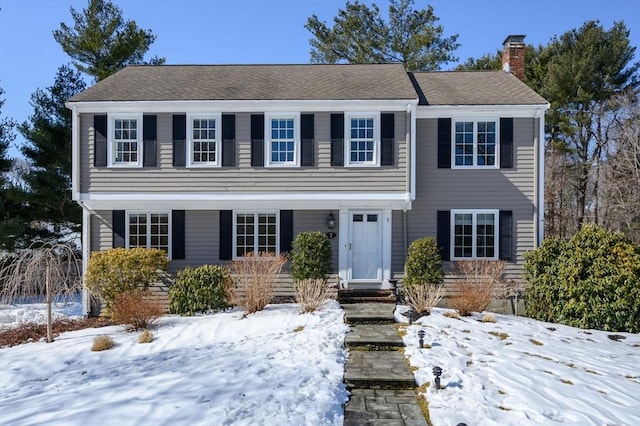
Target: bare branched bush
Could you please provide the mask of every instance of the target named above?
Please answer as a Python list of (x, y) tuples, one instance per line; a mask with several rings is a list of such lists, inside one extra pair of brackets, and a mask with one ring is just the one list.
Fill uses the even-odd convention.
[(94, 341), (91, 350), (95, 352), (98, 351), (103, 351), (111, 349), (116, 344), (110, 336), (99, 336), (94, 339)]
[(303, 313), (312, 312), (318, 310), (326, 300), (331, 298), (326, 280), (322, 279), (304, 279), (306, 280), (296, 281), (293, 285), (296, 302), (301, 305)]
[(129, 331), (134, 331), (147, 328), (166, 312), (163, 307), (158, 301), (153, 299), (149, 290), (137, 289), (132, 290), (128, 290), (116, 296), (113, 306), (112, 315), (113, 322), (126, 325)]
[(424, 315), (429, 314), (432, 308), (441, 300), (445, 293), (445, 289), (443, 285), (437, 284), (416, 284), (404, 288), (404, 295), (406, 303), (410, 306), (413, 311)]
[(245, 259), (232, 261), (231, 268), (235, 285), (230, 287), (229, 292), (231, 303), (244, 309), (246, 315), (262, 310), (272, 301), (275, 285), (282, 270), (287, 261), (286, 255), (264, 252), (258, 253), (249, 253)]
[(0, 271), (0, 303), (13, 303), (28, 297), (39, 297), (44, 296), (47, 306), (47, 342), (54, 341), (52, 327), (53, 320), (51, 311), (53, 300), (63, 302), (82, 290), (82, 266), (74, 247), (69, 244), (36, 242), (26, 249), (21, 251), (7, 264)]
[(449, 304), (463, 316), (467, 316), (474, 312), (481, 312), (487, 308), (491, 302), (503, 296), (505, 293), (506, 284), (502, 278), (507, 263), (503, 260), (496, 261), (483, 259), (455, 262), (455, 266), (461, 278), (456, 280), (452, 286), (453, 295), (449, 299)]

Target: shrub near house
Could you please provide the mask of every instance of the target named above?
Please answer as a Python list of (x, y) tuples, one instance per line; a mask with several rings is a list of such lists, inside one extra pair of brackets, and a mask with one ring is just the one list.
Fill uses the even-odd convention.
[(527, 294), (527, 315), (540, 320), (556, 322), (578, 327), (615, 331), (640, 332), (640, 248), (621, 233), (613, 233), (595, 225), (586, 225), (568, 241), (551, 238), (546, 239), (541, 247), (527, 254), (525, 268), (525, 277), (529, 283)]

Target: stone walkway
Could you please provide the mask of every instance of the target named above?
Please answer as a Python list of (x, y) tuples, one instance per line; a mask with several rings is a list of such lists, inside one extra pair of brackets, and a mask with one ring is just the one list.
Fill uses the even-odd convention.
[(416, 399), (414, 378), (400, 350), (404, 345), (394, 326), (395, 321), (393, 316), (394, 304), (376, 303), (361, 303), (357, 304), (344, 304), (345, 320), (351, 327), (344, 342), (349, 350), (349, 357), (346, 363), (344, 381), (351, 394), (351, 398), (345, 408), (345, 426), (377, 425), (394, 426), (426, 426), (427, 423)]

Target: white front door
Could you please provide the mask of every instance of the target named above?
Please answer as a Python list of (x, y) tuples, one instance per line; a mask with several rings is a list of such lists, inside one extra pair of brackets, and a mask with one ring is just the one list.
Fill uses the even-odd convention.
[(382, 282), (382, 249), (381, 245), (382, 237), (382, 215), (380, 211), (353, 211), (349, 213), (350, 221), (350, 244), (349, 281), (374, 282)]

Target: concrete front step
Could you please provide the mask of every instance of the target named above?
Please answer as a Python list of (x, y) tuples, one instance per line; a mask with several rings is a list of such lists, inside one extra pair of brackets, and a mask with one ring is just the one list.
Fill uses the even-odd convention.
[(354, 350), (382, 351), (387, 350), (398, 350), (404, 346), (402, 338), (398, 334), (394, 326), (389, 324), (358, 324), (356, 325), (351, 325), (350, 330), (345, 339), (345, 343), (348, 348)]
[(338, 302), (347, 304), (360, 303), (384, 303), (395, 304), (396, 300), (395, 293), (391, 290), (380, 290), (358, 289), (347, 289), (338, 291)]
[(395, 297), (390, 298), (388, 297), (341, 297), (338, 301), (342, 304), (348, 304), (371, 303), (375, 303), (394, 304), (397, 302)]
[(347, 389), (413, 389), (415, 385), (413, 374), (409, 371), (403, 354), (398, 351), (355, 351), (351, 350), (346, 364), (344, 380)]
[(416, 402), (416, 396), (413, 390), (387, 390), (353, 389), (351, 393), (351, 397), (345, 408), (344, 426), (380, 425), (391, 426), (395, 425), (404, 426), (428, 426), (421, 410)]

